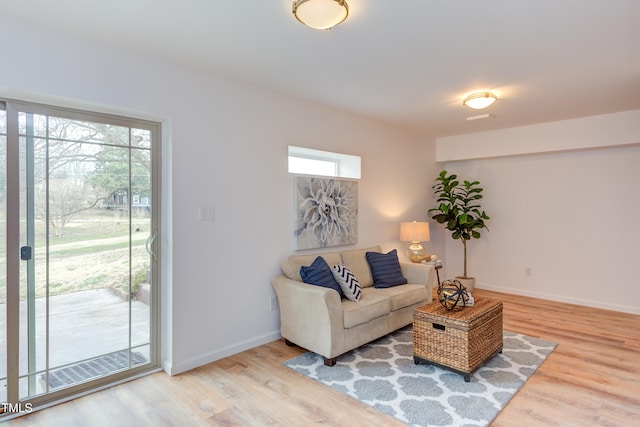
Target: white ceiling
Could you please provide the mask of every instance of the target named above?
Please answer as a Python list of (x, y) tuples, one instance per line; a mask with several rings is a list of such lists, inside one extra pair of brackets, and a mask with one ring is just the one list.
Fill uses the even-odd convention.
[[(421, 130), (436, 137), (623, 111), (640, 109), (640, 0), (348, 0), (351, 15), (344, 23), (329, 31), (311, 30), (295, 20), (291, 13), (291, 0), (119, 0), (103, 1), (71, 0), (0, 0), (0, 13), (191, 66), (351, 112)], [(466, 117), (481, 114), (460, 104), (466, 93), (479, 90), (494, 90), (501, 99), (486, 111), (495, 117), (467, 122)]]

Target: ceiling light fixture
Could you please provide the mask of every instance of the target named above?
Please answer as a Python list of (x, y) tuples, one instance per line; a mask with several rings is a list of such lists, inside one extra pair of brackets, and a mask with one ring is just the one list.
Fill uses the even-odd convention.
[(462, 104), (474, 109), (483, 109), (488, 107), (492, 104), (497, 100), (497, 96), (491, 92), (479, 92), (468, 95), (464, 100)]
[(329, 29), (341, 23), (347, 18), (349, 10), (346, 0), (294, 0), (292, 7), (292, 11), (297, 20), (310, 27), (316, 29)]

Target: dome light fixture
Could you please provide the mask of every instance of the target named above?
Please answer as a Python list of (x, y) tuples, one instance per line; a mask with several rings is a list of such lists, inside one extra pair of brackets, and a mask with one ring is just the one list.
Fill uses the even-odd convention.
[(490, 92), (477, 92), (469, 95), (464, 99), (463, 104), (473, 109), (483, 109), (488, 107), (494, 103), (497, 99), (497, 97), (494, 93)]
[(348, 17), (349, 9), (346, 0), (294, 0), (292, 7), (292, 11), (297, 20), (311, 28), (316, 29), (330, 29), (344, 21)]

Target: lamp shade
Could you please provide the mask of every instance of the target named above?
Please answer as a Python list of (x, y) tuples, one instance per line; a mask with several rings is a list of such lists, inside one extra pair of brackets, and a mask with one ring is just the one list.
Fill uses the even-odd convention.
[(430, 239), (429, 222), (418, 222), (414, 221), (412, 222), (404, 222), (400, 224), (400, 241), (407, 241), (416, 242), (429, 241)]
[(479, 92), (468, 95), (463, 102), (463, 104), (473, 109), (482, 109), (486, 108), (492, 104), (497, 100), (497, 96), (491, 92)]
[(299, 21), (308, 26), (315, 29), (329, 29), (341, 23), (347, 18), (349, 9), (345, 0), (295, 0), (293, 3), (293, 12), (295, 16)]

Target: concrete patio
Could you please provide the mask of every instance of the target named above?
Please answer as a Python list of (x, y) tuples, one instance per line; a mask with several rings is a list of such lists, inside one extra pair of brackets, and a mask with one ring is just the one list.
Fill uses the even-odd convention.
[[(66, 365), (95, 358), (106, 354), (129, 348), (129, 302), (116, 295), (107, 289), (94, 289), (53, 296), (49, 300), (49, 368), (53, 369)], [(148, 346), (150, 334), (150, 308), (144, 301), (135, 300), (131, 302), (131, 347), (143, 346), (134, 350), (148, 359), (150, 354)], [(46, 342), (47, 338), (46, 317), (46, 298), (37, 298), (36, 303), (36, 371), (43, 371), (46, 367)], [(26, 302), (22, 300), (20, 313), (21, 319), (20, 342), (20, 374), (24, 375), (27, 368), (27, 317)], [(0, 378), (6, 378), (6, 354), (3, 350), (0, 354)], [(6, 349), (6, 328), (3, 324), (0, 328), (0, 348)], [(6, 304), (0, 304), (0, 319), (6, 319)], [(41, 382), (37, 380), (37, 394), (43, 391)], [(21, 380), (21, 388), (27, 384), (26, 380)], [(40, 373), (35, 376), (40, 379)]]

